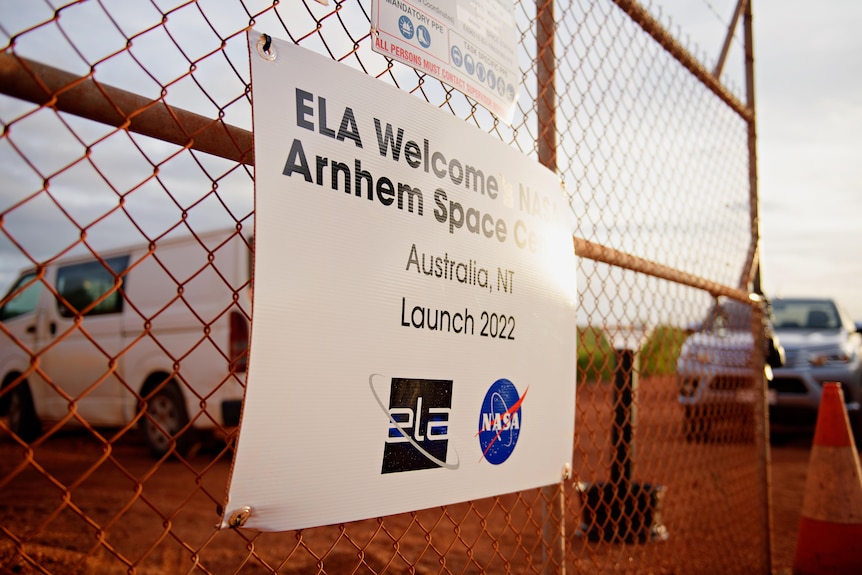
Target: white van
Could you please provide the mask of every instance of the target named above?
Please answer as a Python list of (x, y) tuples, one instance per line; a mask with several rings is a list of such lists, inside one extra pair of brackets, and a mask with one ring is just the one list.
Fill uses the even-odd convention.
[(6, 415), (9, 429), (27, 443), (37, 438), (46, 424), (116, 427), (140, 425), (152, 454), (160, 458), (175, 448), (180, 454), (193, 445), (196, 429), (228, 429), (238, 424), (247, 362), (251, 297), (252, 239), (233, 229), (49, 262), (23, 272), (0, 303), (0, 415)]

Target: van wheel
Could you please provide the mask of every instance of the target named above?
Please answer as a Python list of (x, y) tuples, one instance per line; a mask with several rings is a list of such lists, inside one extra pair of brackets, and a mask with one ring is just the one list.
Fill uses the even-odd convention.
[(30, 387), (27, 381), (22, 381), (9, 391), (7, 412), (9, 429), (23, 441), (29, 443), (38, 438), (42, 433), (41, 423), (36, 415)]
[(175, 382), (171, 381), (151, 395), (146, 401), (146, 414), (142, 420), (147, 445), (153, 455), (157, 458), (161, 458), (173, 449), (180, 455), (185, 455), (188, 451), (193, 442), (191, 429), (182, 431), (189, 421), (183, 396)]

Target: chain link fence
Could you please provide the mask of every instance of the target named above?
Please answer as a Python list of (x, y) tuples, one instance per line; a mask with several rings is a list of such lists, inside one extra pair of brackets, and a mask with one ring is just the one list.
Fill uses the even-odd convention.
[[(0, 3), (0, 101), (2, 182), (0, 193), (0, 286), (8, 289), (0, 304), (0, 571), (11, 573), (716, 573), (769, 572), (771, 561), (763, 349), (762, 308), (747, 297), (757, 286), (757, 208), (753, 95), (740, 96), (666, 30), (655, 6), (620, 0), (514, 2), (522, 83), (514, 120), (506, 124), (453, 88), (372, 52), (368, 0), (265, 2), (261, 0), (97, 0)], [(245, 35), (250, 26), (328, 56), (469, 122), (560, 173), (578, 222), (573, 247), (579, 256), (578, 378), (573, 479), (546, 488), (371, 520), (286, 533), (219, 530), (243, 390), (250, 310), (254, 180), (248, 55)], [(720, 331), (738, 333), (733, 347), (694, 346)], [(743, 24), (732, 28), (750, 60), (750, 6)], [(196, 327), (182, 336), (169, 320), (178, 314)]]

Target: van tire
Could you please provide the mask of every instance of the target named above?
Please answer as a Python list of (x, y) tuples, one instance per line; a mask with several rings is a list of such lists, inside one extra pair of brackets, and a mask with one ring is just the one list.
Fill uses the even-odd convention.
[(194, 443), (191, 428), (185, 429), (189, 421), (183, 396), (175, 381), (172, 380), (154, 392), (145, 400), (146, 414), (141, 418), (145, 441), (153, 456), (160, 459), (173, 450), (180, 455), (186, 455)]
[(42, 433), (41, 423), (36, 414), (31, 392), (28, 382), (24, 380), (11, 389), (7, 398), (7, 408), (6, 413), (10, 430), (24, 442), (29, 443), (37, 439)]

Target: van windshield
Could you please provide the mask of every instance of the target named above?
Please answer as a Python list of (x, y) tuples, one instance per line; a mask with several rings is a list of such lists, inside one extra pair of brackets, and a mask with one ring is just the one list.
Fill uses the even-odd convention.
[(30, 313), (35, 311), (41, 291), (42, 283), (36, 279), (36, 272), (31, 272), (20, 277), (18, 281), (14, 284), (5, 297), (6, 302), (0, 309), (0, 321), (5, 321), (9, 319)]

